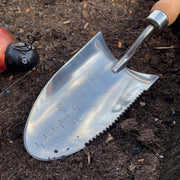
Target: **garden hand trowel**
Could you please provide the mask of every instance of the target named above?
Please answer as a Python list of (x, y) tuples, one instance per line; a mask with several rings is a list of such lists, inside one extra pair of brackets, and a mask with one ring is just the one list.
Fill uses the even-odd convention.
[(157, 27), (161, 29), (175, 20), (180, 11), (180, 0), (161, 0), (153, 7), (152, 12), (148, 18), (151, 23), (142, 33), (125, 55), (118, 61), (111, 53), (107, 47), (101, 33), (100, 32), (91, 40), (66, 64), (50, 79), (38, 97), (31, 111), (25, 127), (24, 136), (24, 143), (27, 150), (34, 158), (45, 161), (58, 159), (76, 152), (82, 149), (87, 142), (107, 128), (130, 106), (143, 91), (148, 89), (159, 77), (155, 75), (143, 74), (132, 70), (126, 67), (129, 60), (136, 50), (153, 31)]

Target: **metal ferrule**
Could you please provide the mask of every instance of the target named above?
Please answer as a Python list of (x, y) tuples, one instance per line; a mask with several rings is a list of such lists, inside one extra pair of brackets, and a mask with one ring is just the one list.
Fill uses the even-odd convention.
[(168, 18), (165, 13), (159, 10), (154, 10), (147, 18), (153, 25), (161, 30), (162, 29), (166, 26), (168, 25)]

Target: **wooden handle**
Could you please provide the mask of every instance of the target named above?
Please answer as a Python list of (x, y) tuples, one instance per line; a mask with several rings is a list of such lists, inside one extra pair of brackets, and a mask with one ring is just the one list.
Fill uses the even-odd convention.
[(152, 8), (151, 11), (156, 10), (160, 10), (164, 13), (165, 13), (168, 18), (168, 25), (171, 25), (176, 19), (180, 13), (180, 0), (162, 0), (158, 1)]

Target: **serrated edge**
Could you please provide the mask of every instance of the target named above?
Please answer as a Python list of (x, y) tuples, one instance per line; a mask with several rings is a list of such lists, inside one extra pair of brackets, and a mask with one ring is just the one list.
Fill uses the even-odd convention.
[(115, 118), (113, 122), (108, 125), (110, 126), (108, 126), (103, 130), (97, 134), (93, 137), (88, 140), (89, 141), (84, 143), (86, 147), (88, 145), (102, 134), (104, 133), (109, 129), (117, 122), (120, 117), (121, 116), (126, 113), (126, 112), (137, 100), (138, 99), (139, 99), (142, 94), (146, 91), (148, 90), (142, 90), (137, 97), (133, 99), (131, 103), (129, 103), (127, 107), (122, 111), (116, 119)]

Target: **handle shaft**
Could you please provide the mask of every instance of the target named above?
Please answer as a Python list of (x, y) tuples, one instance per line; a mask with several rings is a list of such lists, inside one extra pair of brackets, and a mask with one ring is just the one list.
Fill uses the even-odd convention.
[(114, 66), (112, 70), (114, 71), (112, 72), (116, 72), (114, 73), (121, 71), (124, 67), (125, 69), (125, 67), (130, 59), (134, 54), (136, 51), (143, 43), (149, 36), (153, 31), (154, 30), (154, 26), (152, 25), (147, 26), (146, 28), (137, 39), (126, 53), (124, 56), (122, 56), (115, 66)]
[(158, 10), (163, 11), (161, 12), (165, 13), (168, 18), (168, 25), (170, 25), (175, 21), (177, 17), (180, 13), (180, 0), (161, 0), (159, 1), (155, 4), (154, 5), (151, 10), (151, 11)]

